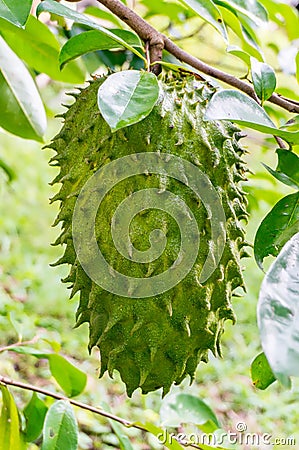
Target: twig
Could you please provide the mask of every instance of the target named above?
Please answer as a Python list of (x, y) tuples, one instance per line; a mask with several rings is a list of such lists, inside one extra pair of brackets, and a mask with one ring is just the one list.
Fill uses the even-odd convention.
[[(161, 60), (163, 48), (173, 55), (179, 60), (186, 63), (204, 73), (242, 91), (251, 97), (256, 100), (256, 95), (252, 86), (230, 74), (208, 65), (202, 61), (184, 51), (163, 34), (159, 32), (143, 19), (119, 0), (96, 0), (102, 4), (134, 30), (144, 42), (150, 41), (150, 55), (151, 62)], [(267, 100), (292, 113), (299, 113), (299, 106), (291, 101), (276, 94), (274, 94)]]
[[(52, 392), (43, 388), (37, 387), (33, 385), (17, 381), (0, 375), (0, 384), (7, 386), (7, 385), (38, 393), (55, 399), (60, 400), (68, 401), (72, 405), (91, 412), (97, 414), (106, 418), (117, 422), (126, 427), (132, 427), (140, 430), (145, 432), (149, 432), (146, 428), (115, 415), (111, 413), (107, 412), (100, 408), (94, 407), (78, 401), (69, 398), (62, 395), (58, 393)], [(191, 443), (187, 445), (194, 448), (201, 450), (203, 448)]]
[(41, 338), (38, 336), (34, 336), (31, 340), (25, 341), (19, 341), (13, 344), (7, 345), (9, 346), (0, 347), (0, 353), (11, 350), (12, 348), (21, 346), (35, 344)]

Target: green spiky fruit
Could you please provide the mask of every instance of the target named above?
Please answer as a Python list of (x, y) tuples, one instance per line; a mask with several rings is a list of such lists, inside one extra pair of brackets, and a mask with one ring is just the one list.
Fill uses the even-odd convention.
[[(116, 368), (125, 382), (129, 396), (139, 386), (144, 394), (160, 388), (167, 393), (173, 383), (179, 384), (189, 373), (192, 380), (199, 361), (207, 362), (209, 349), (215, 354), (220, 354), (220, 340), (225, 319), (235, 320), (231, 305), (231, 297), (235, 289), (243, 285), (240, 262), (245, 242), (240, 220), (246, 218), (246, 199), (238, 183), (245, 178), (245, 168), (242, 158), (243, 151), (237, 143), (241, 135), (233, 124), (203, 121), (203, 114), (207, 103), (214, 91), (210, 86), (196, 82), (193, 77), (177, 78), (170, 75), (160, 82), (161, 93), (159, 101), (150, 114), (140, 122), (112, 133), (97, 108), (97, 90), (105, 78), (96, 80), (78, 94), (75, 102), (64, 115), (65, 121), (62, 129), (50, 145), (57, 153), (51, 162), (60, 167), (60, 173), (54, 181), (62, 184), (60, 191), (53, 199), (62, 202), (55, 224), (62, 222), (62, 232), (55, 244), (66, 244), (65, 254), (56, 264), (69, 263), (72, 267), (69, 275), (64, 281), (72, 284), (71, 296), (80, 291), (80, 303), (77, 314), (77, 325), (88, 322), (90, 329), (90, 348), (98, 346), (101, 357), (101, 377), (107, 369), (111, 376)], [(221, 199), (226, 218), (226, 242), (220, 262), (208, 280), (201, 284), (198, 278), (211, 244), (211, 225), (205, 207), (189, 188), (173, 178), (148, 173), (129, 178), (119, 183), (106, 195), (96, 216), (95, 235), (104, 257), (114, 269), (128, 276), (151, 277), (163, 272), (175, 261), (180, 247), (180, 232), (173, 218), (163, 211), (149, 209), (133, 217), (130, 229), (130, 238), (133, 246), (142, 252), (149, 248), (149, 235), (153, 229), (162, 229), (168, 238), (165, 250), (154, 262), (137, 263), (122, 256), (116, 249), (110, 233), (112, 218), (117, 207), (127, 196), (141, 189), (165, 187), (185, 201), (195, 216), (200, 233), (200, 250), (193, 268), (184, 279), (168, 291), (146, 299), (122, 297), (106, 291), (89, 278), (81, 266), (75, 252), (72, 234), (72, 217), (78, 195), (86, 182), (97, 170), (110, 162), (127, 155), (140, 152), (171, 153), (197, 165), (211, 181)]]

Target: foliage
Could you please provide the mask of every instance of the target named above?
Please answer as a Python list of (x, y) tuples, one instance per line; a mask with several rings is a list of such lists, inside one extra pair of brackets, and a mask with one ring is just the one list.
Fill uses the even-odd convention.
[[(295, 303), (298, 296), (298, 263), (295, 253), (299, 219), (298, 204), (298, 116), (294, 116), (270, 102), (273, 92), (297, 108), (299, 96), (294, 77), (299, 79), (298, 16), (296, 9), (284, 2), (270, 0), (250, 1), (187, 1), (183, 2), (140, 0), (136, 9), (149, 22), (195, 56), (207, 60), (221, 70), (229, 65), (229, 72), (237, 79), (249, 80), (248, 87), (253, 86), (260, 105), (244, 94), (230, 89), (220, 90), (209, 104), (207, 119), (228, 119), (267, 134), (274, 134), (287, 142), (291, 149), (281, 148), (276, 150), (278, 161), (276, 169), (271, 168), (274, 164), (273, 151), (277, 146), (272, 139), (266, 138), (260, 147), (267, 148), (265, 171), (258, 167), (254, 156), (249, 157), (249, 165), (256, 173), (245, 187), (249, 194), (250, 212), (249, 234), (255, 234), (256, 228), (254, 217), (256, 208), (265, 216), (254, 238), (254, 254), (259, 266), (268, 255), (278, 256), (265, 276), (260, 295), (258, 316), (264, 353), (258, 356), (252, 366), (252, 378), (257, 387), (264, 389), (276, 378), (287, 384), (288, 377), (296, 375), (298, 346)], [(32, 0), (0, 1), (0, 50), (1, 128), (23, 138), (43, 141), (45, 132), (45, 111), (51, 116), (52, 102), (62, 85), (42, 86), (45, 73), (51, 79), (71, 85), (84, 82), (88, 73), (101, 69), (124, 70), (133, 69), (127, 83), (135, 87), (139, 80), (154, 77), (139, 69), (149, 69), (149, 56), (137, 34), (131, 31), (110, 11), (90, 6), (84, 11), (84, 2), (78, 12), (68, 4), (45, 0), (38, 6), (39, 20), (31, 12)], [(44, 252), (45, 242), (21, 243), (26, 253), (16, 261), (13, 256), (4, 257), (7, 240), (3, 238), (0, 249), (2, 258), (9, 268), (4, 274), (2, 325), (6, 341), (3, 350), (16, 365), (26, 361), (23, 379), (27, 377), (28, 365), (38, 358), (37, 378), (43, 380), (52, 375), (68, 397), (82, 393), (86, 380), (84, 366), (80, 371), (59, 353), (60, 345), (52, 335), (56, 327), (60, 334), (64, 331), (59, 314), (63, 310), (63, 290), (51, 284), (51, 272), (44, 268), (52, 254)], [(80, 437), (71, 407), (64, 399), (53, 402), (48, 398), (33, 394), (31, 398), (12, 397), (12, 388), (2, 387), (2, 409), (0, 421), (0, 447), (16, 449), (24, 447), (23, 440), (31, 447), (54, 448), (49, 425), (59, 432), (53, 437), (70, 448), (76, 448), (79, 435), (79, 448), (88, 448), (91, 442)], [(5, 152), (0, 161), (1, 176), (13, 186), (22, 175), (27, 158), (33, 180), (35, 159), (26, 155), (14, 164)], [(173, 400), (175, 409), (182, 400), (182, 408), (189, 411), (188, 421), (203, 426), (207, 410), (199, 399), (182, 398), (180, 393), (172, 399), (166, 397), (161, 413)], [(17, 242), (25, 221), (26, 213), (21, 207), (19, 215), (3, 221), (5, 236)], [(129, 125), (140, 120), (151, 111), (156, 95), (143, 104), (143, 112), (136, 111), (124, 125), (120, 117), (115, 120), (107, 112), (107, 118), (116, 127)], [(177, 60), (170, 52), (163, 51), (163, 65), (179, 72), (188, 71), (198, 74), (197, 70)], [(156, 436), (163, 431), (164, 425), (155, 419), (159, 408), (155, 405), (149, 421), (143, 420), (140, 426)], [(31, 341), (29, 329), (37, 325), (44, 330), (45, 340), (35, 345), (23, 343), (23, 333)], [(133, 447), (114, 424), (114, 434), (108, 429), (113, 446), (126, 449)], [(58, 317), (36, 317), (33, 323), (28, 314), (46, 310), (55, 296)], [(45, 298), (44, 306), (37, 297), (31, 311), (18, 299), (18, 288), (27, 299), (28, 293)], [(251, 302), (257, 301), (256, 280), (247, 279)], [(80, 351), (80, 344), (64, 342), (63, 346), (72, 354)], [(248, 338), (247, 347), (250, 351), (250, 359), (259, 350)], [(250, 323), (238, 325), (248, 334), (254, 318), (251, 314)], [(278, 389), (281, 400), (287, 395), (276, 383), (268, 389)], [(226, 361), (221, 367), (215, 361), (214, 369), (225, 374)], [(167, 448), (181, 448), (180, 442), (170, 440)], [(245, 390), (239, 393), (244, 403), (250, 389), (247, 385)], [(27, 195), (40, 195), (26, 184)], [(206, 387), (210, 376), (213, 385), (213, 374), (206, 369)], [(124, 430), (138, 446), (130, 428)], [(18, 376), (9, 365), (9, 377)], [(155, 437), (149, 444), (152, 449), (158, 443)], [(67, 431), (71, 431), (70, 441), (64, 441)], [(43, 279), (48, 280), (47, 288), (41, 286)], [(147, 411), (136, 412), (135, 420)], [(103, 95), (99, 92), (99, 104), (101, 109)], [(277, 407), (267, 414), (279, 414)], [(51, 20), (42, 11), (51, 11)], [(2, 184), (2, 189), (9, 191), (9, 185)], [(215, 78), (208, 77), (209, 82), (215, 85)], [(241, 346), (235, 341), (235, 353)], [(41, 222), (43, 231), (49, 224)], [(252, 147), (253, 141), (248, 138), (248, 146)], [(249, 271), (257, 276), (249, 263)], [(230, 356), (238, 364), (233, 351)], [(40, 186), (44, 185), (44, 178), (39, 180)], [(240, 351), (238, 358), (245, 363)], [(276, 179), (283, 183), (279, 189)], [(252, 154), (260, 154), (256, 147)], [(251, 340), (258, 340), (254, 332)], [(149, 397), (154, 404), (157, 397)], [(283, 282), (278, 278), (283, 271)], [(28, 356), (22, 361), (22, 352)], [(82, 337), (76, 333), (78, 343)], [(104, 433), (101, 429), (93, 435)], [(134, 95), (129, 99), (134, 104)]]

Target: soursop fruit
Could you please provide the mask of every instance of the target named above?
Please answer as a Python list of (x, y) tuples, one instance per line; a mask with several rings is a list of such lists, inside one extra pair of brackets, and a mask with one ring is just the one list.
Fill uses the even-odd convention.
[[(241, 134), (238, 128), (231, 123), (203, 121), (205, 107), (215, 90), (210, 85), (196, 81), (193, 76), (179, 77), (169, 74), (160, 79), (160, 98), (150, 114), (140, 122), (112, 133), (99, 111), (97, 104), (97, 92), (105, 77), (92, 81), (88, 87), (75, 94), (75, 101), (64, 115), (64, 126), (49, 146), (57, 152), (50, 163), (60, 167), (60, 173), (52, 183), (61, 183), (61, 188), (51, 201), (60, 201), (60, 212), (54, 224), (62, 223), (62, 232), (55, 244), (65, 244), (64, 256), (54, 264), (71, 264), (70, 274), (64, 281), (71, 284), (71, 297), (80, 292), (80, 302), (77, 313), (77, 326), (88, 321), (90, 332), (89, 350), (96, 345), (100, 350), (101, 376), (108, 370), (111, 377), (116, 369), (126, 385), (128, 396), (139, 386), (144, 394), (162, 387), (164, 396), (173, 383), (178, 384), (188, 375), (193, 379), (199, 361), (207, 362), (209, 349), (216, 355), (221, 354), (220, 340), (226, 318), (235, 321), (230, 299), (238, 287), (244, 287), (239, 259), (245, 254), (244, 232), (239, 220), (246, 219), (246, 197), (238, 183), (245, 179), (246, 168), (242, 158), (244, 151), (238, 144)], [(175, 155), (194, 164), (209, 178), (221, 200), (226, 219), (226, 238), (220, 263), (208, 279), (202, 283), (199, 276), (211, 246), (211, 226), (208, 210), (189, 187), (172, 177), (151, 173), (140, 174), (122, 181), (107, 193), (96, 214), (95, 235), (103, 256), (114, 269), (128, 277), (148, 278), (164, 272), (174, 263), (180, 249), (180, 231), (176, 222), (166, 211), (148, 208), (133, 217), (130, 226), (130, 239), (133, 247), (143, 253), (150, 247), (149, 236), (153, 230), (160, 229), (166, 234), (167, 242), (163, 253), (152, 262), (135, 262), (118, 253), (111, 235), (111, 225), (117, 206), (135, 191), (153, 188), (170, 191), (190, 207), (197, 223), (200, 237), (199, 251), (194, 265), (184, 279), (167, 291), (148, 298), (136, 298), (122, 297), (107, 291), (88, 277), (76, 255), (72, 233), (72, 218), (77, 199), (83, 187), (96, 171), (113, 161), (124, 156), (144, 152), (155, 152)]]

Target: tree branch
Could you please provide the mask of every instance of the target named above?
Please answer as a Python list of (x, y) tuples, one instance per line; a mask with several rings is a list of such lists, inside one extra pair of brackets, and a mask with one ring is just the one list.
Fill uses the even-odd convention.
[[(140, 430), (145, 432), (149, 432), (146, 428), (115, 415), (111, 413), (107, 412), (102, 409), (88, 405), (84, 403), (71, 399), (62, 395), (58, 393), (52, 392), (43, 388), (37, 387), (33, 385), (17, 381), (0, 375), (0, 384), (7, 386), (7, 385), (38, 393), (58, 400), (62, 400), (67, 401), (72, 405), (99, 415), (111, 420), (115, 421), (126, 427), (132, 427)], [(187, 445), (197, 449), (202, 450), (202, 447), (191, 443)], [(175, 440), (176, 438), (174, 435), (173, 437)], [(180, 442), (178, 438), (178, 442)]]
[[(135, 31), (144, 42), (149, 41), (150, 55), (151, 62), (162, 60), (162, 52), (163, 48), (173, 55), (179, 60), (188, 64), (205, 74), (221, 81), (242, 91), (257, 101), (255, 92), (252, 86), (230, 74), (208, 65), (199, 59), (189, 54), (180, 48), (166, 36), (159, 32), (143, 19), (119, 0), (96, 0), (110, 10), (114, 14), (127, 24), (131, 29)], [(274, 94), (267, 100), (292, 113), (299, 113), (299, 106), (291, 100), (281, 97), (276, 94)]]

